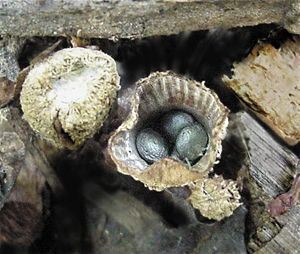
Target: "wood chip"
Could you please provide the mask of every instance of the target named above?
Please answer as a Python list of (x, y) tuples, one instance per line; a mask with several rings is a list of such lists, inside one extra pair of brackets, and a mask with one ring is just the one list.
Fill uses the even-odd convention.
[(282, 138), (290, 145), (296, 145), (300, 140), (300, 49), (300, 37), (296, 37), (294, 41), (288, 41), (278, 49), (269, 44), (265, 44), (256, 46), (248, 57), (241, 62), (234, 64), (234, 75), (230, 78), (224, 75), (223, 80), (255, 113), (262, 120), (268, 125)]

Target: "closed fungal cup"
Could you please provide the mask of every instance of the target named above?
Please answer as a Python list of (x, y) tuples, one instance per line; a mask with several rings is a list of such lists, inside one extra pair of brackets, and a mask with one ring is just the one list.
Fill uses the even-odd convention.
[(118, 129), (109, 137), (108, 152), (112, 160), (116, 165), (119, 172), (129, 175), (145, 184), (149, 189), (162, 190), (166, 188), (182, 186), (195, 182), (207, 176), (220, 156), (221, 150), (221, 141), (225, 137), (229, 111), (220, 101), (216, 94), (205, 86), (205, 85), (170, 72), (156, 72), (145, 78), (138, 81), (132, 100), (131, 110), (128, 116)]
[(38, 64), (30, 71), (23, 84), (20, 99), (24, 117), (34, 131), (54, 145), (60, 148), (65, 147), (72, 149), (77, 149), (88, 138), (92, 137), (103, 124), (107, 117), (113, 103), (116, 99), (119, 88), (119, 75), (118, 75), (115, 61), (108, 55), (100, 51), (82, 48), (71, 48), (61, 50), (55, 53), (44, 61)]

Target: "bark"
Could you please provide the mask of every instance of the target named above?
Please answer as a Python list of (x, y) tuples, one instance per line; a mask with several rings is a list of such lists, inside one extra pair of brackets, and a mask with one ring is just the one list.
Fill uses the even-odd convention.
[[(12, 96), (16, 97), (12, 105), (0, 109), (0, 209), (3, 208), (0, 212), (0, 251), (6, 251), (6, 247), (15, 249), (18, 245), (21, 248), (31, 246), (33, 242), (39, 240), (43, 231), (45, 222), (50, 218), (50, 191), (48, 184), (55, 195), (53, 202), (57, 202), (58, 197), (62, 192), (62, 186), (48, 161), (57, 155), (57, 151), (40, 140), (31, 129), (27, 122), (22, 119), (22, 113), (20, 109), (14, 106), (18, 105), (19, 98), (22, 82), (31, 66), (25, 68), (22, 72), (23, 75), (19, 75), (19, 67), (17, 61), (19, 50), (9, 50), (17, 43), (18, 39), (14, 38), (9, 38), (2, 41), (3, 45), (11, 45), (0, 49), (0, 61), (0, 74), (8, 84), (4, 84), (4, 89), (0, 92), (3, 99), (1, 107), (9, 103)], [(59, 45), (60, 41), (45, 50), (32, 60), (33, 65), (46, 57)], [(8, 93), (1, 92), (8, 90)]]
[(3, 244), (28, 246), (34, 242), (40, 235), (43, 229), (43, 225), (49, 214), (49, 200), (44, 198), (50, 195), (50, 191), (47, 185), (45, 175), (53, 190), (58, 191), (58, 186), (59, 182), (54, 174), (48, 162), (40, 150), (35, 141), (35, 137), (27, 123), (22, 120), (20, 111), (16, 108), (10, 107), (0, 109), (0, 156), (1, 180), (0, 184), (2, 195), (1, 194), (0, 205), (4, 207), (0, 212), (0, 246)]
[(17, 177), (22, 166), (22, 164), (25, 158), (25, 145), (19, 137), (13, 130), (10, 125), (7, 124), (6, 119), (6, 114), (2, 108), (0, 111), (0, 131), (1, 129), (0, 138), (0, 183), (0, 210), (3, 206), (5, 201), (7, 200), (14, 185)]
[[(250, 218), (251, 226), (249, 226), (250, 234), (250, 240), (248, 248), (251, 252), (258, 251), (261, 253), (275, 253), (271, 251), (278, 250), (276, 253), (295, 253), (298, 249), (300, 243), (299, 230), (299, 223), (300, 219), (299, 206), (292, 207), (287, 213), (274, 218), (268, 213), (267, 208), (270, 201), (278, 195), (286, 192), (291, 186), (299, 164), (299, 158), (292, 152), (285, 147), (279, 144), (274, 137), (269, 134), (255, 119), (245, 112), (241, 112), (231, 116), (230, 130), (225, 143), (230, 141), (230, 145), (239, 150), (243, 155), (240, 161), (242, 168), (239, 174), (244, 180), (245, 187), (249, 192), (251, 197), (250, 204)], [(227, 169), (229, 171), (228, 165), (232, 165), (225, 153), (224, 159), (227, 160)], [(233, 160), (239, 160), (238, 157)]]
[(25, 161), (18, 176), (15, 184), (9, 197), (6, 201), (3, 208), (0, 212), (0, 246), (4, 243), (11, 245), (16, 245), (29, 246), (33, 241), (39, 237), (42, 231), (44, 222), (49, 212), (49, 208), (43, 204), (48, 201), (43, 198), (44, 193), (49, 193), (49, 188), (47, 190), (45, 178), (34, 163), (34, 158), (27, 153)]
[(124, 38), (138, 38), (157, 35), (167, 35), (187, 31), (204, 30), (219, 27), (253, 26), (258, 24), (285, 23), (292, 32), (300, 32), (297, 26), (298, 16), (298, 0), (293, 2), (286, 0), (246, 1), (226, 1), (222, 0), (216, 1), (211, 0), (203, 1), (117, 1), (104, 1), (82, 0), (78, 1), (66, 0), (62, 1), (56, 0), (18, 0), (14, 1), (5, 0), (1, 2), (0, 35), (33, 36), (75, 36), (87, 38), (109, 38), (113, 39)]

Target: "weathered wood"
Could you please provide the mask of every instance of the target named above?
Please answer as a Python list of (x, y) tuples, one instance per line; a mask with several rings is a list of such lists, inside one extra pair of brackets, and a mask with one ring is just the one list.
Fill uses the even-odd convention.
[(275, 253), (280, 254), (296, 254), (300, 253), (299, 245), (300, 233), (300, 205), (294, 207), (291, 211), (277, 219), (282, 225), (284, 225), (280, 232), (269, 242), (256, 253), (260, 254), (271, 254)]
[[(11, 38), (5, 38), (1, 40), (0, 41), (0, 78), (4, 77), (11, 81), (16, 81), (17, 77), (18, 74), (20, 70), (18, 62), (18, 56), (22, 48), (25, 41), (26, 40), (19, 38), (13, 37)], [(1, 25), (1, 20), (0, 23)]]
[(249, 174), (246, 186), (249, 190), (251, 195), (250, 212), (251, 219), (253, 223), (254, 232), (250, 233), (251, 238), (249, 245), (250, 251), (261, 251), (261, 253), (274, 253), (275, 246), (277, 245), (279, 253), (297, 253), (300, 242), (298, 234), (300, 234), (299, 229), (300, 214), (294, 211), (299, 209), (299, 205), (293, 208), (286, 214), (273, 218), (267, 213), (267, 205), (273, 198), (287, 191), (290, 187), (292, 180), (295, 175), (297, 166), (299, 162), (299, 158), (289, 150), (278, 143), (255, 119), (245, 112), (241, 112), (231, 116), (228, 137), (233, 136), (242, 141), (240, 144), (243, 149), (241, 152), (245, 155), (243, 162), (248, 169)]
[[(28, 124), (22, 117), (22, 113), (18, 108), (12, 107), (3, 108), (7, 111), (6, 116), (7, 122), (12, 126), (14, 130), (23, 142), (25, 145), (28, 154), (34, 158), (34, 164), (45, 177), (53, 192), (60, 192), (63, 188), (60, 181), (51, 166), (47, 157), (49, 152), (49, 156), (55, 156), (57, 153), (57, 151), (53, 152), (53, 148), (51, 146), (47, 147), (48, 146), (39, 140), (39, 139), (33, 131)], [(42, 149), (43, 145), (45, 150)]]
[(9, 197), (6, 201), (3, 208), (0, 212), (0, 248), (3, 243), (14, 245), (28, 246), (40, 235), (44, 225), (44, 221), (49, 211), (49, 207), (45, 206), (44, 201), (45, 203), (44, 197), (46, 193), (49, 195), (49, 191), (46, 186), (46, 181), (44, 175), (39, 170), (35, 164), (35, 160), (34, 156), (27, 152), (24, 164), (23, 164), (15, 184)]
[(12, 127), (7, 123), (6, 115), (6, 109), (0, 109), (0, 211), (9, 196), (12, 189), (14, 185), (25, 158), (25, 145), (19, 137), (14, 131)]
[(290, 6), (287, 11), (285, 17), (284, 24), (286, 29), (290, 32), (296, 34), (300, 34), (300, 0), (291, 0), (290, 2)]
[[(35, 64), (43, 60), (57, 48), (61, 42), (61, 40), (59, 40), (41, 52), (31, 60), (31, 65), (21, 71), (21, 75), (18, 61), (18, 57), (25, 42), (25, 38), (13, 37), (8, 37), (0, 41), (0, 107), (2, 107), (9, 103), (13, 96), (17, 103), (18, 102), (19, 93), (23, 82), (31, 67)], [(34, 165), (40, 169), (47, 177), (47, 180), (53, 190), (61, 190), (62, 187), (57, 177), (49, 164), (44, 152), (47, 151), (47, 155), (52, 152), (51, 147), (41, 148), (47, 145), (36, 138), (34, 133), (26, 122), (22, 118), (22, 112), (18, 108), (12, 107), (7, 107), (0, 110), (0, 134), (8, 131), (17, 136), (26, 148), (26, 159), (29, 156), (33, 156)], [(7, 94), (4, 93), (5, 90), (9, 90)], [(17, 174), (15, 176), (16, 179)]]
[[(22, 118), (20, 110), (12, 107), (0, 108), (0, 171), (1, 175), (0, 182), (0, 209), (2, 208), (0, 215), (0, 248), (2, 244), (28, 246), (39, 237), (43, 228), (43, 223), (49, 208), (44, 202), (44, 195), (49, 192), (46, 184), (45, 173), (53, 190), (60, 188), (59, 183), (44, 155), (37, 145), (33, 133), (26, 122)], [(19, 71), (17, 57), (24, 41), (14, 38), (1, 40), (0, 59), (0, 75), (1, 79), (7, 82), (1, 89), (1, 106), (5, 106), (14, 96), (15, 84)], [(8, 93), (4, 93), (7, 89)]]
[[(0, 246), (4, 243), (14, 245), (18, 245), (29, 246), (39, 235), (43, 227), (44, 214), (48, 208), (44, 206), (43, 199), (43, 193), (49, 192), (46, 187), (46, 181), (44, 175), (41, 173), (40, 168), (46, 167), (38, 155), (35, 149), (29, 145), (31, 136), (24, 126), (19, 122), (22, 122), (20, 115), (16, 114), (20, 111), (7, 108), (0, 109), (1, 122), (0, 120), (0, 167), (4, 177), (0, 183), (0, 188), (4, 193), (4, 197), (0, 199), (1, 206), (0, 219)], [(20, 121), (12, 121), (15, 116)]]
[(242, 114), (237, 114), (244, 129), (241, 130), (247, 143), (247, 151), (249, 158), (249, 170), (250, 174), (266, 194), (271, 197), (274, 197), (282, 193), (287, 191), (295, 174), (297, 166), (299, 162), (299, 158), (293, 153), (285, 147), (281, 146), (264, 128), (247, 113), (240, 113)]
[(18, 62), (18, 58), (21, 50), (26, 39), (22, 39), (13, 37), (11, 38), (5, 38), (0, 41), (0, 108), (5, 106), (13, 100), (15, 91), (16, 84), (15, 83), (17, 79), (20, 69)]
[[(75, 36), (89, 38), (96, 37), (116, 39), (121, 38), (138, 38), (156, 35), (168, 35), (186, 31), (203, 30), (218, 27), (252, 26), (259, 24), (280, 23), (284, 22), (286, 12), (291, 9), (291, 2), (287, 0), (243, 1), (208, 0), (204, 1), (124, 1), (82, 0), (78, 1), (66, 0), (62, 1), (58, 0), (17, 0), (13, 1), (3, 0), (0, 3), (0, 35), (33, 36)], [(297, 0), (295, 10), (289, 12), (289, 24), (295, 25), (294, 21), (297, 17)]]
[(15, 84), (9, 80), (5, 78), (0, 78), (0, 108), (4, 107), (5, 106), (10, 102), (13, 100), (14, 94)]
[[(152, 228), (157, 224), (162, 224), (161, 221), (162, 220), (160, 216), (150, 209), (148, 209), (140, 202), (139, 202), (133, 197), (124, 192), (118, 192), (113, 195), (108, 194), (102, 190), (94, 184), (87, 184), (84, 193), (88, 201), (95, 205), (100, 209), (105, 212), (115, 221), (122, 225), (133, 235), (140, 234), (151, 226)], [(132, 204), (129, 207), (128, 204)]]
[(222, 222), (213, 224), (195, 223), (184, 225), (178, 228), (171, 227), (165, 224), (162, 218), (149, 207), (148, 207), (128, 193), (119, 190), (114, 193), (107, 193), (100, 187), (92, 183), (87, 183), (86, 187), (83, 191), (85, 197), (87, 201), (87, 215), (88, 219), (87, 226), (91, 236), (94, 252), (91, 253), (143, 253), (147, 254), (160, 253), (170, 253), (174, 254), (187, 253), (215, 253), (211, 250), (217, 250), (221, 253), (246, 253), (246, 249), (244, 237), (244, 224), (245, 216), (247, 211), (244, 207), (240, 207), (231, 217)]
[(254, 112), (261, 119), (267, 124), (282, 138), (290, 145), (294, 145), (300, 142), (300, 81), (300, 65), (299, 61), (300, 57), (300, 36), (295, 36), (293, 41), (286, 41), (278, 50), (270, 44), (257, 45), (247, 57), (242, 62), (234, 64), (232, 79), (226, 76), (222, 77), (225, 82)]

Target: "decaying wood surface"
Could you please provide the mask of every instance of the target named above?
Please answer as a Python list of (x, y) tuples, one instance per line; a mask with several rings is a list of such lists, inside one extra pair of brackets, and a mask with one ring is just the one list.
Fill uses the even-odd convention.
[(19, 114), (19, 110), (7, 107), (0, 110), (0, 118), (1, 116), (0, 126), (1, 134), (0, 151), (1, 170), (4, 170), (4, 174), (9, 176), (11, 171), (15, 172), (12, 177), (4, 178), (0, 184), (1, 190), (6, 190), (4, 199), (0, 201), (4, 205), (0, 212), (0, 246), (4, 243), (18, 245), (29, 246), (40, 234), (43, 227), (43, 222), (45, 211), (50, 208), (44, 206), (43, 195), (48, 191), (46, 187), (46, 179), (40, 170), (48, 166), (43, 159), (39, 156), (39, 152), (30, 145), (31, 141), (32, 135), (27, 126), (22, 120)]
[[(51, 168), (46, 157), (43, 152), (43, 148), (39, 147), (45, 144), (38, 141), (40, 139), (36, 139), (34, 134), (27, 122), (22, 119), (22, 113), (19, 108), (12, 106), (3, 107), (14, 97), (15, 101), (15, 105), (18, 105), (19, 95), (17, 90), (16, 92), (16, 84), (20, 83), (20, 87), (23, 82), (18, 80), (26, 77), (29, 67), (24, 69), (26, 71), (25, 75), (20, 75), (20, 69), (18, 59), (21, 50), (26, 40), (18, 37), (4, 38), (0, 42), (0, 82), (9, 83), (7, 84), (2, 84), (5, 89), (0, 90), (1, 94), (0, 99), (4, 100), (0, 102), (7, 102), (2, 104), (0, 108), (1, 112), (0, 117), (0, 129), (1, 133), (8, 131), (16, 135), (25, 146), (25, 150), (34, 156), (35, 163), (42, 172), (47, 176), (50, 185), (54, 190), (62, 188), (59, 181)], [(62, 42), (59, 40), (50, 47), (40, 53), (32, 60), (33, 64), (43, 60), (45, 58)], [(51, 149), (44, 148), (48, 151), (50, 154)], [(1, 93), (6, 89), (8, 93)], [(22, 89), (18, 86), (18, 90)]]
[(96, 37), (117, 39), (122, 38), (138, 38), (156, 35), (167, 35), (187, 31), (203, 30), (218, 27), (224, 27), (251, 26), (259, 24), (268, 24), (272, 23), (285, 24), (287, 29), (294, 33), (299, 33), (299, 1), (278, 0), (252, 1), (227, 1), (223, 0), (191, 1), (106, 1), (82, 0), (78, 1), (66, 0), (62, 1), (58, 0), (17, 0), (13, 1), (3, 0), (0, 3), (0, 36), (13, 35), (22, 37), (27, 36), (76, 36), (88, 38)]
[(300, 205), (294, 207), (291, 211), (284, 215), (283, 215), (277, 219), (282, 225), (284, 225), (280, 231), (276, 236), (256, 253), (263, 254), (271, 254), (275, 253), (282, 254), (296, 254), (300, 253), (299, 245), (300, 233)]
[(19, 137), (14, 131), (12, 127), (7, 122), (6, 117), (6, 113), (5, 109), (0, 109), (0, 127), (1, 131), (0, 136), (0, 211), (9, 196), (12, 189), (14, 185), (25, 158), (25, 145)]
[(245, 128), (241, 130), (247, 142), (247, 151), (249, 158), (249, 166), (250, 174), (267, 195), (274, 197), (284, 192), (286, 192), (288, 187), (290, 187), (292, 180), (295, 174), (299, 159), (296, 155), (286, 148), (282, 146), (256, 121), (247, 113), (241, 113), (239, 116), (240, 120), (244, 127)]
[(11, 37), (13, 38), (8, 38), (0, 40), (0, 78), (6, 77), (8, 80), (12, 81), (16, 81), (17, 76), (20, 70), (18, 62), (18, 56), (24, 44), (25, 40), (21, 38), (17, 37)]
[(84, 191), (84, 195), (88, 201), (88, 223), (94, 251), (93, 253), (143, 253), (147, 254), (158, 253), (170, 253), (174, 254), (187, 253), (213, 253), (212, 250), (217, 250), (221, 253), (246, 253), (246, 249), (244, 235), (244, 222), (247, 211), (244, 207), (240, 207), (232, 216), (224, 221), (213, 224), (195, 223), (182, 226), (178, 228), (171, 227), (165, 224), (163, 218), (156, 213), (151, 209), (128, 193), (121, 191), (109, 194), (99, 187), (93, 184), (88, 184)]
[(287, 41), (278, 49), (269, 44), (257, 45), (252, 51), (250, 55), (241, 62), (234, 65), (232, 78), (224, 77), (223, 79), (228, 86), (236, 93), (240, 96), (240, 97), (255, 113), (259, 117), (265, 122), (281, 137), (290, 145), (294, 145), (300, 142), (300, 58), (300, 37), (295, 36), (293, 41)]
[(20, 52), (25, 41), (24, 39), (16, 38), (8, 38), (0, 40), (0, 108), (5, 106), (13, 100), (15, 87), (15, 82), (17, 78), (18, 74), (20, 70), (18, 62), (18, 56)]
[(42, 151), (35, 140), (35, 136), (29, 126), (22, 118), (22, 114), (20, 110), (10, 105), (4, 108), (13, 98), (15, 94), (15, 83), (20, 70), (17, 59), (24, 41), (17, 38), (9, 38), (1, 41), (0, 56), (0, 108), (0, 203), (0, 247), (4, 244), (19, 246), (29, 246), (40, 236), (44, 226), (44, 222), (47, 218), (49, 214), (49, 200), (45, 200), (45, 197), (49, 196), (49, 189), (46, 182), (46, 177), (54, 192), (60, 188), (59, 183)]
[(294, 207), (286, 214), (273, 218), (267, 213), (267, 204), (274, 198), (280, 194), (284, 193), (290, 188), (299, 164), (299, 158), (289, 150), (278, 143), (255, 119), (245, 112), (241, 112), (233, 115), (230, 120), (230, 130), (228, 138), (233, 135), (239, 140), (243, 140), (240, 144), (244, 154), (244, 158), (242, 163), (249, 173), (250, 180), (246, 185), (249, 189), (252, 200), (250, 207), (250, 212), (255, 229), (250, 240), (249, 247), (251, 251), (259, 251), (259, 253), (272, 253), (276, 248), (276, 253), (297, 253), (300, 242), (300, 223), (299, 204)]
[(12, 245), (16, 245), (29, 246), (35, 239), (39, 237), (44, 225), (44, 221), (49, 213), (49, 207), (44, 204), (50, 201), (44, 199), (45, 195), (49, 195), (49, 191), (46, 186), (46, 179), (35, 164), (35, 157), (31, 154), (27, 152), (26, 157), (11, 193), (5, 203), (3, 208), (0, 212), (0, 246), (4, 243)]

